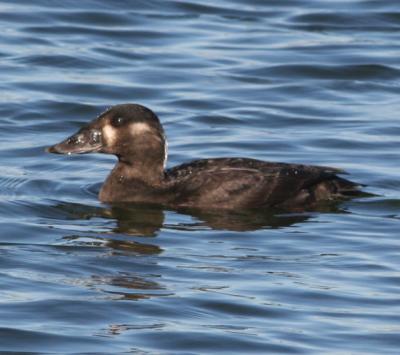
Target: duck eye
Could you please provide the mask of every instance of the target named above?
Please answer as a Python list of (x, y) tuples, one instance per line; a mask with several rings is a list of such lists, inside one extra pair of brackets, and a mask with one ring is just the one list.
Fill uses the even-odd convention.
[(125, 122), (125, 118), (123, 117), (118, 117), (114, 118), (112, 123), (113, 125), (113, 126), (117, 127), (123, 125)]

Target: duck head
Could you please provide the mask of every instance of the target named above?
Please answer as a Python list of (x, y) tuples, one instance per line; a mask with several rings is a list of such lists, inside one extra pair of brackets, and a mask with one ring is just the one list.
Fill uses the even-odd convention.
[(159, 172), (163, 172), (167, 157), (167, 145), (163, 129), (157, 116), (149, 109), (143, 106), (135, 104), (120, 104), (112, 107), (103, 113), (71, 136), (59, 143), (47, 148), (47, 152), (59, 154), (80, 154), (96, 152), (116, 155), (120, 163), (133, 166), (137, 169), (141, 169), (146, 171)]

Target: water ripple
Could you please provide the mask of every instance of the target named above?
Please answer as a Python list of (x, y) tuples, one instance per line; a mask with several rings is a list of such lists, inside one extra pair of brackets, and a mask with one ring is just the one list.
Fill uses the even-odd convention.
[[(329, 352), (360, 354), (398, 354), (399, 342), (398, 261), (400, 208), (398, 156), (399, 137), (399, 94), (398, 35), (400, 15), (397, 1), (357, 1), (289, 0), (277, 3), (254, 0), (125, 1), (69, 0), (61, 2), (4, 0), (0, 2), (2, 77), (0, 152), (2, 167), (0, 175), (0, 352), (75, 353), (252, 353), (319, 354)], [(269, 210), (223, 213), (187, 210), (171, 210), (146, 206), (101, 204), (96, 198), (101, 185), (116, 159), (102, 155), (68, 157), (45, 154), (44, 148), (68, 135), (112, 105), (123, 102), (138, 102), (150, 107), (160, 116), (169, 140), (169, 166), (202, 157), (234, 156), (335, 166), (348, 170), (350, 178), (363, 184), (374, 197), (321, 207), (315, 211), (295, 214)]]

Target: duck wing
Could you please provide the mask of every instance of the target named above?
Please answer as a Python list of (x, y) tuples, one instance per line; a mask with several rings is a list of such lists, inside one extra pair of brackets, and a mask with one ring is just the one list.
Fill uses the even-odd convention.
[(266, 162), (252, 159), (234, 158), (222, 158), (209, 160), (199, 160), (173, 168), (167, 172), (169, 178), (174, 182), (175, 188), (176, 204), (183, 206), (197, 206), (211, 208), (254, 208), (262, 206), (277, 206), (292, 202), (297, 203), (304, 201), (312, 195), (312, 190), (321, 183), (341, 179), (335, 175), (343, 171), (334, 168), (282, 163)]

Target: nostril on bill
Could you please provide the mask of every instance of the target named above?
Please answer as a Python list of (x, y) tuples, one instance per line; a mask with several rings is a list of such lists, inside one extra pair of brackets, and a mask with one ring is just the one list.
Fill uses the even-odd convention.
[(66, 143), (70, 145), (75, 145), (79, 144), (84, 143), (84, 139), (83, 135), (79, 134), (80, 135), (75, 135), (69, 138), (68, 139)]

